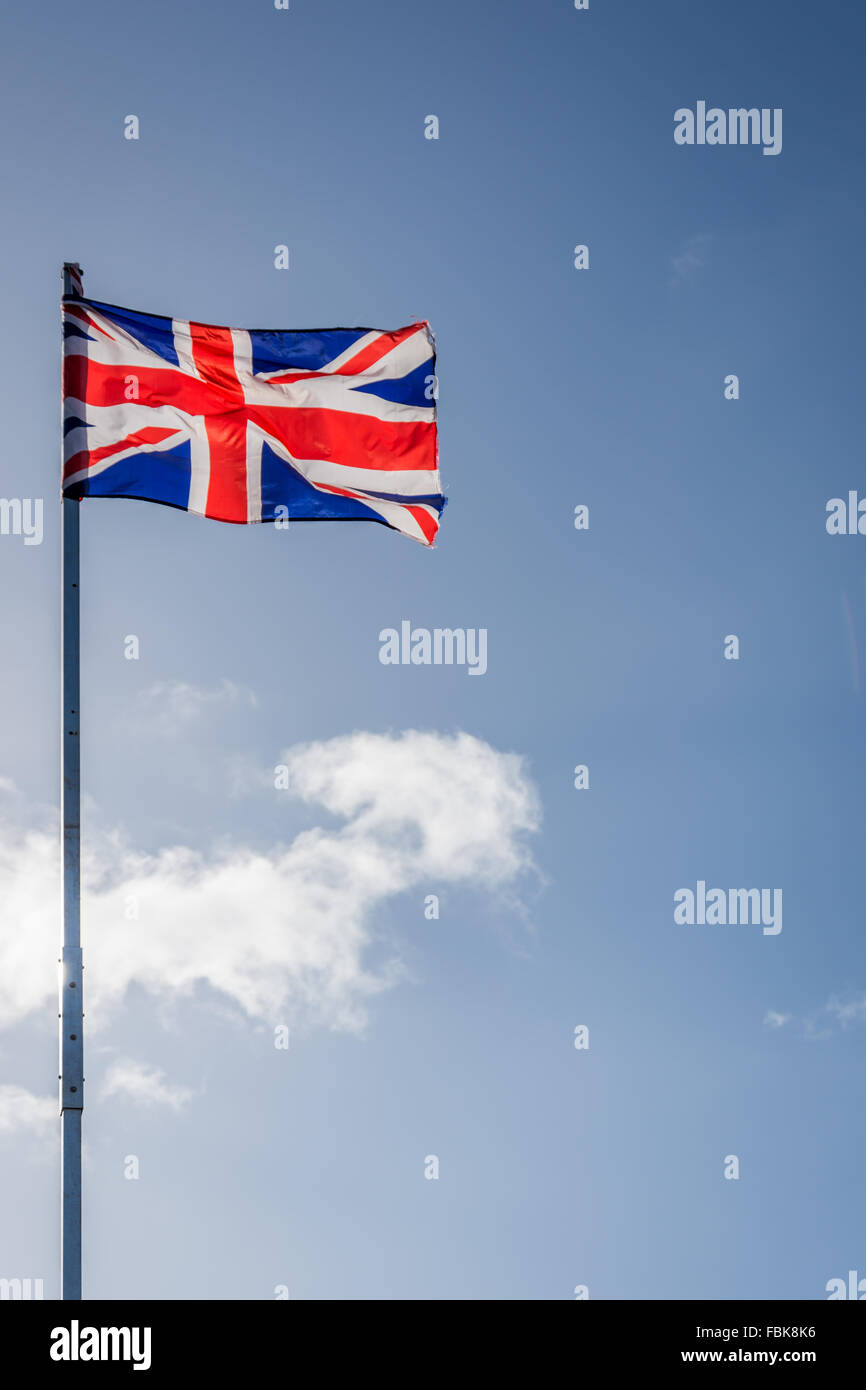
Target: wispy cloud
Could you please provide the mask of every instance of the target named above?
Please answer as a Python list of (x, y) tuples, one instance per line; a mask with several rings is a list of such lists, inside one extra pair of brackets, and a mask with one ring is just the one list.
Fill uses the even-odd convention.
[(129, 712), (123, 717), (123, 723), (135, 728), (138, 733), (146, 732), (151, 736), (170, 737), (185, 734), (207, 717), (237, 709), (256, 709), (258, 701), (254, 691), (224, 678), (212, 688), (179, 681), (157, 681), (138, 693)]
[(39, 1097), (18, 1085), (0, 1085), (0, 1135), (20, 1136), (24, 1132), (39, 1137), (47, 1137), (56, 1131), (58, 1124), (58, 1102), (56, 1097)]
[(764, 1025), (772, 1029), (779, 1029), (785, 1026), (791, 1019), (792, 1015), (783, 1013), (773, 1010), (768, 1010), (764, 1018)]
[(672, 273), (670, 283), (673, 287), (692, 280), (700, 269), (705, 265), (707, 253), (712, 240), (711, 234), (703, 234), (690, 237), (683, 244), (678, 252), (672, 256), (670, 264)]
[(194, 1096), (194, 1091), (181, 1085), (170, 1083), (161, 1070), (130, 1059), (120, 1059), (109, 1068), (101, 1091), (102, 1097), (123, 1096), (138, 1104), (167, 1106), (178, 1112)]
[(826, 1010), (843, 1029), (853, 1023), (866, 1023), (866, 992), (865, 992), (846, 1001), (842, 1001), (836, 996), (831, 997), (826, 1006)]
[(847, 1029), (851, 1025), (866, 1024), (866, 991), (843, 1000), (834, 995), (821, 1008), (799, 1020), (792, 1015), (769, 1009), (764, 1018), (764, 1025), (772, 1029), (778, 1029), (791, 1022), (801, 1031), (803, 1036), (811, 1041), (827, 1040), (836, 1032)]
[[(377, 910), (386, 900), (411, 890), (435, 893), (443, 885), (461, 884), (509, 894), (532, 862), (527, 839), (540, 823), (537, 797), (521, 760), (463, 732), (454, 736), (410, 731), (394, 736), (363, 733), (289, 749), (283, 755), (292, 792), (304, 802), (322, 806), (344, 824), (308, 830), (264, 853), (237, 845), (206, 855), (176, 844), (153, 854), (136, 853), (113, 836), (89, 840), (85, 895), (88, 1021), (92, 1030), (107, 1021), (135, 982), (164, 1001), (181, 999), (206, 984), (253, 1019), (269, 1022), (289, 1017), (343, 1030), (363, 1027), (370, 1000), (402, 976), (396, 955), (382, 961), (375, 933)], [(0, 834), (0, 1026), (49, 1006), (56, 989), (57, 886), (58, 856), (56, 834), (40, 831), (21, 833), (11, 826)]]

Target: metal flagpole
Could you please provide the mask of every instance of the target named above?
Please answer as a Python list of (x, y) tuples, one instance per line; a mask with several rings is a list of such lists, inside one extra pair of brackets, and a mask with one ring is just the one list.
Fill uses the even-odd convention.
[[(59, 988), (59, 1016), (61, 1159), (61, 1299), (80, 1300), (82, 1294), (81, 1223), (81, 1143), (83, 1100), (83, 1009), (80, 922), (79, 579), (79, 500), (62, 496), (62, 570), (61, 595), (62, 664), (61, 811), (63, 861), (63, 930)], [(68, 263), (63, 266), (63, 296), (82, 297), (81, 270), (77, 264)]]

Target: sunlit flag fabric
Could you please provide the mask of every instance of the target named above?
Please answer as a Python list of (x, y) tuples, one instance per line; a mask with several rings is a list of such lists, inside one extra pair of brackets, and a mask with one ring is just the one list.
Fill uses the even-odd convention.
[(380, 522), (428, 546), (433, 544), (445, 502), (439, 477), (435, 392), (435, 348), (429, 325), (422, 321), (392, 332), (359, 328), (312, 330), (239, 330), (156, 316), (81, 298), (63, 299), (64, 355), (64, 494), (73, 497), (130, 497), (165, 504), (217, 520), (242, 524), (280, 520), (364, 520)]

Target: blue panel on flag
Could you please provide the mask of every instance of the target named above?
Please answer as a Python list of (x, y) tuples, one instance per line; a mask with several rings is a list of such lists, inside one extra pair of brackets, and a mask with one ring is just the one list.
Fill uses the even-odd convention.
[(175, 366), (180, 365), (174, 345), (172, 322), (170, 318), (142, 313), (94, 301), (88, 301), (98, 310), (106, 314), (117, 324), (147, 347)]
[(70, 494), (76, 496), (106, 497), (119, 496), (148, 500), (184, 509), (188, 507), (191, 472), (191, 454), (189, 440), (171, 449), (133, 454), (69, 489)]
[(252, 330), (250, 336), (252, 343), (253, 373), (272, 372), (288, 367), (318, 371), (371, 331), (365, 328), (348, 329), (322, 330), (311, 332), (304, 331)]
[(382, 521), (382, 517), (358, 500), (322, 491), (312, 486), (265, 443), (262, 450), (261, 493), (262, 499), (262, 520), (274, 521), (278, 504), (288, 507), (289, 521), (308, 519), (346, 519)]
[(378, 381), (352, 388), (358, 392), (365, 392), (393, 402), (420, 407), (433, 406), (433, 397), (425, 395), (434, 375), (434, 365), (432, 361), (426, 361), (402, 378)]
[(90, 341), (94, 340), (96, 335), (92, 332), (88, 332), (84, 325), (71, 322), (67, 322), (63, 324), (63, 335), (64, 339), (75, 338), (80, 338), (86, 341)]

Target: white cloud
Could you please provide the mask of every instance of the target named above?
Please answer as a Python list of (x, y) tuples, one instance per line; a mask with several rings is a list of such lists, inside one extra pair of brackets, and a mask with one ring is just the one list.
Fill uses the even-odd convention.
[[(258, 1021), (283, 1021), (285, 1015), (338, 1028), (362, 1027), (370, 999), (400, 977), (400, 961), (373, 961), (375, 910), (388, 899), (412, 889), (430, 893), (446, 883), (480, 886), (490, 891), (509, 891), (532, 864), (525, 837), (539, 826), (537, 798), (520, 759), (463, 733), (452, 736), (410, 731), (394, 736), (361, 733), (291, 749), (284, 754), (293, 793), (345, 820), (345, 825), (304, 831), (291, 844), (260, 853), (237, 845), (208, 856), (178, 845), (150, 854), (135, 853), (111, 835), (89, 845), (83, 912), (86, 1005), (90, 1029), (106, 1023), (134, 981), (163, 1000), (183, 998), (204, 982)], [(48, 1007), (56, 991), (58, 843), (55, 834), (9, 830), (0, 835), (0, 1026)], [(138, 920), (126, 920), (130, 898), (138, 904)]]
[(853, 1022), (866, 1022), (866, 993), (844, 1002), (835, 996), (831, 997), (827, 1004), (826, 1009), (843, 1028)]
[(115, 1095), (124, 1096), (137, 1103), (148, 1105), (166, 1105), (178, 1112), (193, 1097), (194, 1092), (186, 1087), (168, 1082), (163, 1071), (130, 1059), (120, 1059), (109, 1068), (101, 1093), (104, 1098)]
[(791, 1020), (791, 1014), (784, 1014), (774, 1010), (768, 1010), (765, 1016), (764, 1021), (765, 1026), (774, 1029), (780, 1029)]
[(258, 704), (257, 697), (252, 690), (224, 678), (215, 686), (208, 688), (180, 681), (158, 681), (139, 692), (123, 722), (140, 732), (167, 737), (184, 733), (198, 724), (207, 715), (239, 708), (255, 709)]
[(46, 1137), (56, 1132), (59, 1124), (58, 1098), (38, 1097), (20, 1086), (4, 1084), (0, 1086), (0, 1135), (20, 1136), (24, 1132), (40, 1137)]

